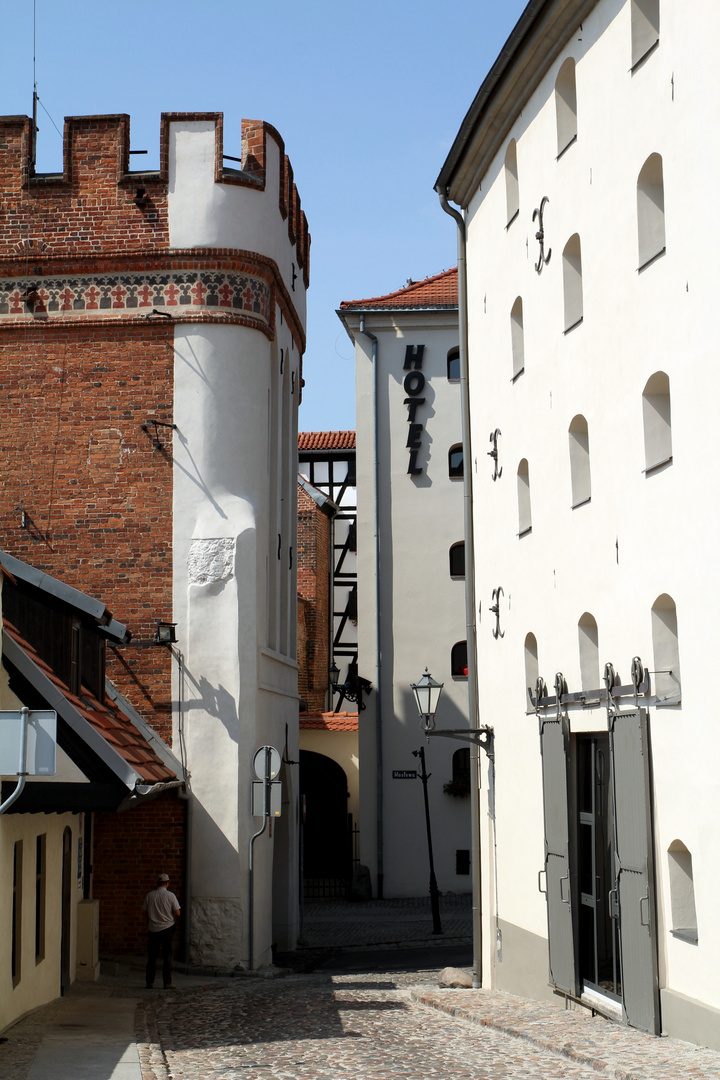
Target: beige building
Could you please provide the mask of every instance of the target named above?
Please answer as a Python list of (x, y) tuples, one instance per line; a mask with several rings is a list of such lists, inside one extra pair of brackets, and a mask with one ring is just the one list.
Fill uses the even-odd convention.
[(713, 480), (720, 382), (708, 314), (715, 306), (717, 217), (712, 211), (720, 153), (715, 137), (720, 115), (715, 49), (720, 9), (708, 0), (684, 9), (665, 0), (530, 2), (472, 104), (436, 183), (439, 195), (459, 207), (461, 325), (465, 318), (473, 467), (479, 720), (494, 727), (495, 764), (481, 760), (484, 984), (527, 995), (584, 1004), (640, 1028), (720, 1047), (720, 937), (715, 912), (720, 856), (716, 820), (718, 731), (708, 699), (715, 660), (713, 622), (720, 598), (713, 566), (719, 504)]

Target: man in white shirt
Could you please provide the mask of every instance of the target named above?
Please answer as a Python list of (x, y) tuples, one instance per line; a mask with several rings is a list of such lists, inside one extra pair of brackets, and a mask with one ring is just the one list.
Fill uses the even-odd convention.
[(163, 987), (166, 989), (173, 988), (172, 975), (172, 964), (173, 942), (177, 920), (180, 915), (180, 908), (176, 896), (168, 888), (169, 878), (168, 874), (159, 874), (157, 881), (157, 887), (147, 894), (143, 906), (147, 916), (148, 934), (147, 947), (146, 988), (151, 989), (154, 984), (158, 955), (162, 953)]

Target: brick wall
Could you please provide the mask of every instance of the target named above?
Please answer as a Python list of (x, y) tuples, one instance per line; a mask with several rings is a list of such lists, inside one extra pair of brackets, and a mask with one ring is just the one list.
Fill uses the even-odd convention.
[(329, 598), (330, 572), (329, 560), (330, 520), (299, 484), (298, 489), (298, 533), (297, 590), (302, 602), (298, 603), (298, 637), (299, 691), (301, 699), (307, 702), (309, 712), (323, 711), (327, 705), (328, 672), (329, 666), (330, 602)]
[[(142, 906), (145, 895), (155, 886), (158, 873), (167, 873), (170, 878), (169, 889), (177, 895), (183, 913), (185, 905), (185, 834), (186, 802), (173, 792), (123, 813), (97, 813), (94, 821), (93, 898), (100, 900), (100, 955), (143, 955), (146, 947), (146, 924)], [(183, 915), (177, 932), (176, 955), (180, 954), (179, 944), (183, 939)]]

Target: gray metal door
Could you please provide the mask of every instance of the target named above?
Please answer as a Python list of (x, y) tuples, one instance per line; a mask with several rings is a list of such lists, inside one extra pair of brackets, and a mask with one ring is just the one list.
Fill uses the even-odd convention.
[(575, 955), (574, 915), (571, 891), (569, 845), (568, 761), (569, 725), (566, 716), (559, 719), (541, 718), (540, 723), (543, 787), (545, 842), (545, 860), (549, 953), (549, 976), (551, 985), (573, 996), (577, 995), (577, 979)]
[(651, 801), (649, 740), (646, 709), (615, 715), (610, 722), (610, 749), (614, 807), (616, 860), (615, 905), (619, 913), (623, 1003), (626, 1021), (633, 1027), (655, 1034), (659, 1033), (659, 1006)]

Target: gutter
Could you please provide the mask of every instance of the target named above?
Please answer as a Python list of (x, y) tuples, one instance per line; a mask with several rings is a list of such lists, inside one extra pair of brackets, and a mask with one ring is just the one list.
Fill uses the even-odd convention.
[[(463, 462), (465, 574), (466, 629), (468, 672), (468, 714), (471, 729), (480, 727), (478, 694), (474, 540), (472, 470), (473, 466), (469, 393), (467, 280), (466, 253), (466, 225), (462, 214), (448, 203), (447, 191), (436, 187), (442, 209), (455, 220), (457, 228), (458, 272), (458, 305)], [(471, 861), (473, 908), (473, 988), (482, 987), (482, 877), (480, 851), (479, 788), (480, 746), (473, 740), (470, 744), (471, 778), (471, 820), (472, 854)]]
[(359, 331), (372, 342), (373, 389), (374, 488), (374, 536), (375, 612), (376, 652), (375, 662), (376, 674), (376, 758), (377, 876), (377, 899), (383, 899), (384, 878), (383, 809), (383, 750), (381, 662), (382, 664), (380, 604), (381, 600), (380, 559), (379, 498), (379, 441), (378, 418), (379, 377), (378, 364), (378, 337), (365, 329), (365, 313), (361, 311)]

